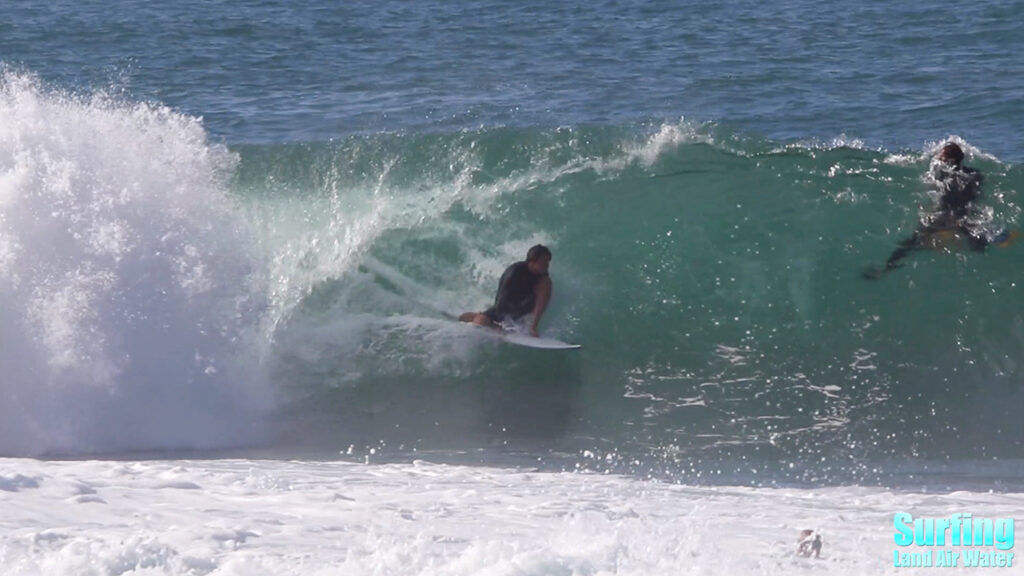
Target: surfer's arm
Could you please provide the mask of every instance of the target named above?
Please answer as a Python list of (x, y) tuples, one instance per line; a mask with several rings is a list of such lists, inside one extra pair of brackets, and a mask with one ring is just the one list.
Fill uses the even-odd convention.
[(530, 330), (530, 334), (535, 337), (539, 336), (539, 332), (538, 328), (540, 320), (545, 311), (551, 296), (552, 290), (552, 282), (549, 277), (545, 276), (536, 283), (535, 290), (535, 302)]
[(900, 261), (910, 252), (918, 247), (921, 241), (921, 236), (920, 232), (915, 232), (914, 234), (900, 243), (898, 248), (892, 253), (886, 263), (885, 269), (890, 270), (901, 266)]
[(881, 277), (881, 275), (902, 266), (901, 260), (911, 252), (919, 247), (922, 237), (922, 233), (920, 229), (911, 236), (901, 241), (897, 249), (889, 257), (884, 267), (870, 267), (862, 273), (863, 277), (869, 279), (876, 279)]

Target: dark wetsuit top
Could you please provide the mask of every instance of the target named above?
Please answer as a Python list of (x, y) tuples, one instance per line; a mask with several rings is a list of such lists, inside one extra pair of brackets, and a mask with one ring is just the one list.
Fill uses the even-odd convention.
[(972, 168), (962, 167), (949, 169), (940, 167), (932, 172), (941, 193), (940, 204), (937, 214), (946, 226), (964, 225), (964, 219), (970, 215), (971, 203), (980, 198), (981, 193), (980, 188), (982, 178), (980, 172)]
[(510, 265), (503, 274), (500, 280), (494, 305), (483, 313), (496, 323), (509, 319), (518, 319), (532, 312), (535, 305), (535, 291), (537, 283), (548, 274), (535, 275), (529, 270), (526, 260)]

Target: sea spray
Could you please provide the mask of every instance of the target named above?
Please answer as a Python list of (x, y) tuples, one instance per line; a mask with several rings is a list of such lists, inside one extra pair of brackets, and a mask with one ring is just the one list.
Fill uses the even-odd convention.
[(248, 231), (227, 194), (227, 183), (237, 158), (222, 147), (209, 143), (200, 121), (158, 105), (124, 102), (102, 92), (77, 96), (47, 89), (31, 76), (5, 73), (0, 82), (0, 307), (2, 389), (0, 454), (75, 453), (233, 445), (253, 440), (258, 429), (254, 415), (267, 405), (257, 346), (252, 341), (262, 298), (255, 261), (248, 247)]

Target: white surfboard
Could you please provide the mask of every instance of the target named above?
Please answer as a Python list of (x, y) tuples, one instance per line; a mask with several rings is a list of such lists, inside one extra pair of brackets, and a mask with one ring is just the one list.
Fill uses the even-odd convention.
[(580, 349), (581, 345), (568, 343), (552, 338), (534, 337), (523, 331), (518, 330), (515, 324), (510, 325), (510, 329), (505, 329), (490, 327), (483, 327), (472, 324), (469, 324), (472, 328), (477, 329), (482, 333), (502, 340), (510, 344), (539, 349), (560, 350)]
[(535, 337), (528, 334), (516, 332), (502, 332), (500, 335), (503, 340), (509, 343), (532, 348), (558, 350), (578, 349), (582, 346), (578, 344), (570, 344), (553, 338)]

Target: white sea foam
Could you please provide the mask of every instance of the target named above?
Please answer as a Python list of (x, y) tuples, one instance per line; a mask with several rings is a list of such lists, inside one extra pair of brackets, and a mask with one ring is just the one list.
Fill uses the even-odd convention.
[[(242, 460), (117, 462), (52, 462), (0, 459), (0, 563), (5, 573), (25, 575), (188, 574), (192, 575), (327, 574), (543, 575), (570, 574), (676, 575), (681, 574), (928, 574), (933, 568), (894, 568), (893, 513), (912, 509), (917, 516), (947, 517), (950, 510), (969, 511), (976, 517), (1001, 517), (1024, 506), (1024, 495), (960, 492), (929, 494), (860, 487), (797, 489), (685, 486), (606, 475), (451, 466), (426, 463), (372, 465), (332, 462)], [(825, 540), (820, 559), (796, 556), (798, 535), (803, 528), (819, 531)]]
[(0, 322), (2, 378), (0, 382), (0, 455), (209, 446), (245, 442), (252, 437), (252, 415), (265, 405), (259, 370), (247, 355), (257, 349), (247, 342), (260, 305), (261, 290), (253, 285), (253, 259), (247, 247), (248, 235), (225, 192), (236, 158), (222, 147), (209, 144), (200, 121), (160, 106), (124, 103), (101, 94), (77, 96), (47, 90), (31, 77), (6, 72), (0, 79)]

